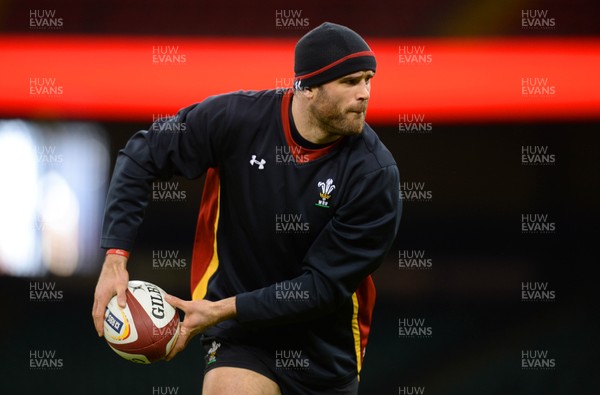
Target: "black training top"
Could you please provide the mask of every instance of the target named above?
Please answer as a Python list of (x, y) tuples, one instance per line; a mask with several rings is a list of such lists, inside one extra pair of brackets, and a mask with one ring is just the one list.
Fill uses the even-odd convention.
[(180, 111), (176, 117), (155, 122), (149, 130), (136, 133), (119, 154), (109, 191), (103, 229), (102, 247), (131, 250), (155, 179), (179, 175), (191, 179), (206, 175), (192, 258), (191, 283), (193, 299), (217, 300), (236, 295), (237, 319), (224, 321), (204, 334), (264, 346), (277, 355), (302, 355), (302, 366), (283, 366), (307, 382), (322, 383), (346, 382), (360, 373), (375, 299), (375, 289), (370, 275), (382, 262), (396, 235), (400, 217), (399, 174), (394, 158), (367, 124), (360, 135), (342, 138), (330, 145), (316, 146), (302, 139), (295, 129), (290, 110), (294, 92), (269, 91), (238, 92), (214, 96)]

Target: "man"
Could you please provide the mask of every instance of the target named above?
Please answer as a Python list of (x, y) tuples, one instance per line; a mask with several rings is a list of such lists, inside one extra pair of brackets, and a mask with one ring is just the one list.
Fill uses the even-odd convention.
[[(154, 179), (179, 175), (189, 178), (206, 177), (195, 240), (191, 271), (192, 301), (184, 301), (170, 295), (167, 300), (185, 313), (178, 341), (167, 359), (173, 358), (199, 332), (207, 352), (203, 394), (356, 394), (376, 294), (370, 275), (382, 262), (395, 237), (400, 219), (399, 176), (394, 159), (365, 121), (371, 80), (376, 70), (376, 58), (364, 40), (350, 28), (326, 22), (301, 38), (295, 48), (295, 89), (287, 91), (238, 92), (211, 97), (180, 111), (177, 116), (134, 135), (119, 155), (109, 191), (101, 246), (109, 249), (96, 288), (93, 315), (98, 335), (102, 335), (105, 306), (114, 294), (124, 307), (128, 275), (125, 267)], [(186, 125), (182, 133), (163, 133), (168, 122)]]

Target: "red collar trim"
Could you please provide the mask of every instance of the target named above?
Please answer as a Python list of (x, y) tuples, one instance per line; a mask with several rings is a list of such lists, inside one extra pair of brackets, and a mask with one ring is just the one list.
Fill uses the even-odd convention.
[(315, 160), (330, 153), (344, 138), (340, 138), (335, 142), (323, 148), (317, 149), (309, 149), (301, 146), (292, 137), (289, 113), (290, 106), (293, 94), (293, 90), (291, 89), (285, 92), (282, 100), (281, 115), (285, 139), (288, 146), (296, 159), (296, 163), (304, 163)]

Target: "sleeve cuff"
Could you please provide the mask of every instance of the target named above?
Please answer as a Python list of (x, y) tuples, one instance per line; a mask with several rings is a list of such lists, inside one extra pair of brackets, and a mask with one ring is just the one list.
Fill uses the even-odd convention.
[(131, 252), (134, 245), (134, 241), (123, 240), (111, 238), (102, 238), (101, 242), (100, 247), (104, 249), (120, 249), (125, 250)]

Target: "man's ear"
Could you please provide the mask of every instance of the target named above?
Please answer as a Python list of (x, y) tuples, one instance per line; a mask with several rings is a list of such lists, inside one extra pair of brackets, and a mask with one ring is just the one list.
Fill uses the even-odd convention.
[(306, 87), (304, 88), (295, 90), (294, 92), (296, 95), (300, 95), (307, 99), (311, 99), (314, 97), (315, 93), (315, 89), (311, 87)]
[(308, 88), (304, 88), (305, 97), (309, 99), (311, 99), (315, 96), (316, 90), (314, 87), (306, 87)]

